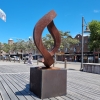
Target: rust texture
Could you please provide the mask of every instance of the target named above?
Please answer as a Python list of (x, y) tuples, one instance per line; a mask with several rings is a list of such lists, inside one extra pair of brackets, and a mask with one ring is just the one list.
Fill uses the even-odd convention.
[[(53, 20), (56, 16), (56, 14), (52, 9), (51, 11), (42, 17), (36, 24), (33, 31), (33, 39), (36, 46), (39, 51), (40, 51), (44, 58), (41, 60), (48, 69), (54, 62), (53, 56), (58, 49), (59, 49), (61, 40), (60, 34), (56, 27), (55, 26)], [(48, 30), (52, 36), (54, 40), (54, 47), (49, 53), (47, 50), (44, 46), (42, 42), (42, 33), (45, 27), (47, 27)]]

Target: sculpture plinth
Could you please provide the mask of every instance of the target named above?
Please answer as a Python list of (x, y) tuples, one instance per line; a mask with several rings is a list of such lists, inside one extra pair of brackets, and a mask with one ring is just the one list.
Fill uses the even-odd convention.
[[(35, 26), (33, 33), (33, 39), (36, 46), (39, 51), (40, 51), (44, 58), (40, 61), (43, 62), (45, 66), (41, 68), (37, 67), (38, 68), (30, 68), (30, 90), (39, 97), (43, 99), (46, 98), (54, 97), (57, 96), (66, 95), (66, 90), (67, 84), (66, 86), (67, 80), (67, 70), (65, 69), (56, 68), (52, 68), (51, 66), (54, 62), (53, 56), (58, 49), (59, 49), (61, 40), (60, 34), (56, 27), (55, 26), (53, 22), (53, 20), (56, 15), (56, 13), (52, 10), (39, 20)], [(54, 47), (49, 53), (42, 43), (42, 33), (43, 29), (47, 26), (48, 29), (54, 40)]]
[(66, 87), (67, 78), (66, 80), (67, 73), (66, 69), (43, 69), (35, 68), (31, 68), (30, 73), (30, 90), (40, 98), (42, 99), (47, 98), (59, 96), (63, 95), (67, 95), (66, 94), (67, 85)]

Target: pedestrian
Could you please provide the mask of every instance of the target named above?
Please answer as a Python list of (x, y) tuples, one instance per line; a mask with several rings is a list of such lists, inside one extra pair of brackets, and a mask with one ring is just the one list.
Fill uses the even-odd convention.
[(29, 53), (28, 64), (32, 64), (32, 62), (33, 58), (31, 53)]

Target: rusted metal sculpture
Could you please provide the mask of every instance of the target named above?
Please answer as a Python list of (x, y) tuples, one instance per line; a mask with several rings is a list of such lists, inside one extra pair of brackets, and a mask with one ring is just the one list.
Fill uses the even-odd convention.
[[(61, 39), (59, 31), (58, 31), (53, 22), (53, 20), (56, 16), (56, 14), (53, 10), (51, 11), (41, 18), (37, 23), (34, 28), (33, 35), (34, 42), (39, 51), (40, 51), (44, 58), (41, 60), (48, 69), (54, 62), (53, 56), (58, 49), (60, 45)], [(47, 27), (54, 40), (54, 49), (53, 47), (52, 51), (48, 52), (47, 50), (44, 46), (42, 42), (42, 33), (44, 29), (47, 25)]]
[[(55, 19), (56, 14), (53, 10), (51, 11), (41, 18), (37, 23), (34, 29), (33, 34), (34, 34), (33, 36), (34, 42), (36, 46), (43, 56), (44, 58), (43, 57), (42, 61), (46, 67), (41, 67), (43, 66), (37, 67), (38, 66), (34, 67), (31, 67), (30, 70), (30, 90), (41, 99), (54, 97), (59, 96), (66, 95), (66, 91), (67, 85), (66, 87), (67, 77), (66, 79), (67, 74), (67, 70), (63, 68), (63, 69), (56, 67), (50, 67), (54, 62), (53, 56), (58, 49), (60, 45), (61, 39), (59, 31), (58, 31), (53, 22), (54, 17)], [(54, 47), (49, 53), (47, 50), (44, 46), (42, 42), (42, 32), (45, 27), (47, 27), (54, 40)]]

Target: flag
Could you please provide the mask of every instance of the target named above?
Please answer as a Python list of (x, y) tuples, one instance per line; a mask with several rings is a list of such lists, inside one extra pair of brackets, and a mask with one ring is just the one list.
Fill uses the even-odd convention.
[(4, 21), (6, 22), (6, 16), (5, 12), (1, 9), (0, 10), (0, 18)]

